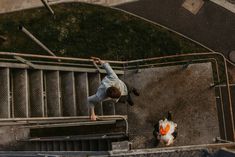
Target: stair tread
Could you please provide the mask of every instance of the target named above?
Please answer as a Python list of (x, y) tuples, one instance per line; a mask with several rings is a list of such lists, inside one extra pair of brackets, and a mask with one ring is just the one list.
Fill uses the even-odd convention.
[(32, 138), (26, 139), (21, 141), (69, 141), (84, 140), (88, 140), (105, 139), (123, 138), (128, 136), (123, 132), (118, 132), (116, 133), (99, 134), (77, 135), (69, 136), (60, 136), (48, 137)]
[(95, 121), (79, 122), (63, 123), (48, 124), (44, 124), (34, 125), (28, 126), (31, 128), (45, 128), (60, 127), (76, 126), (91, 125), (99, 125), (112, 124), (116, 123), (116, 120), (106, 120), (104, 121)]

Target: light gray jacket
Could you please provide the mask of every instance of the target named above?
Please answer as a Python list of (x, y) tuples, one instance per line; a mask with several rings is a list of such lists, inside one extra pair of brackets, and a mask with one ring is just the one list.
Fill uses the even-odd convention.
[[(121, 95), (123, 96), (128, 94), (127, 86), (126, 86), (124, 82), (120, 80), (113, 70), (109, 64), (110, 63), (104, 63), (102, 65), (107, 73), (107, 74), (101, 82), (100, 86), (99, 86), (97, 91), (96, 94), (93, 95), (88, 97), (88, 101), (89, 107), (95, 107), (93, 106), (97, 104), (105, 100), (111, 99), (106, 96), (106, 89), (112, 86), (116, 87), (117, 88), (121, 91)], [(112, 99), (112, 100), (117, 102), (119, 100), (117, 99)]]

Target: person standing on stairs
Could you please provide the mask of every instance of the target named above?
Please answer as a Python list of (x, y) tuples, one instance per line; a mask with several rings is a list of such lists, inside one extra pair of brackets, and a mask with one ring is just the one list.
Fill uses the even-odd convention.
[(93, 95), (88, 97), (88, 103), (90, 110), (90, 116), (91, 120), (96, 120), (97, 118), (94, 108), (95, 108), (95, 105), (105, 100), (111, 99), (116, 102), (122, 102), (120, 103), (128, 102), (129, 105), (133, 106), (134, 104), (133, 100), (131, 98), (130, 92), (131, 94), (132, 92), (137, 96), (139, 96), (139, 94), (135, 88), (129, 88), (128, 85), (118, 78), (118, 77), (113, 70), (109, 64), (109, 63), (103, 61), (99, 58), (95, 57), (91, 57), (95, 63), (101, 65), (105, 70), (107, 74), (101, 82), (101, 83), (98, 88), (96, 94)]

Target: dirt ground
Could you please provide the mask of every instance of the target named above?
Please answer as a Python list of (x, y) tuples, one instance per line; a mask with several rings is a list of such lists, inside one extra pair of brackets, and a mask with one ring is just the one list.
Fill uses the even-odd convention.
[(138, 73), (134, 71), (127, 71), (125, 75), (125, 81), (132, 86), (134, 86), (140, 91), (141, 95), (138, 97), (132, 96), (136, 105), (128, 107), (128, 111), (130, 139), (133, 143), (133, 148), (155, 147), (154, 143), (155, 141), (152, 134), (154, 124), (160, 119), (166, 115), (168, 111), (172, 111), (174, 120), (178, 125), (178, 136), (173, 146), (189, 145), (214, 143), (212, 139), (219, 136), (219, 127), (217, 115), (215, 92), (213, 88), (210, 88), (210, 85), (213, 81), (211, 63), (200, 63), (198, 64), (190, 64), (187, 69), (182, 69), (182, 66), (173, 66), (153, 68), (143, 69)]

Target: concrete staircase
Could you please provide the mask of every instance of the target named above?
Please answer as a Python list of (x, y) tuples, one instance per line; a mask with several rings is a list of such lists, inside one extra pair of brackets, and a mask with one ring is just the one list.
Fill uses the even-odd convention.
[(30, 150), (39, 151), (103, 151), (112, 150), (112, 142), (116, 142), (124, 140), (126, 140), (126, 137), (122, 134), (110, 134), (108, 135), (99, 134), (95, 135), (91, 135), (73, 136), (63, 136), (57, 137), (37, 138), (33, 138), (23, 142), (26, 142), (17, 149), (20, 150), (25, 150), (32, 151)]
[[(99, 73), (74, 72), (60, 71), (31, 70), (22, 69), (0, 68), (0, 83), (1, 87), (0, 92), (1, 95), (0, 100), (0, 118), (19, 118), (42, 117), (57, 117), (80, 116), (89, 116), (89, 111), (87, 105), (87, 97), (95, 93), (101, 79)], [(115, 115), (115, 106), (109, 106), (110, 109), (103, 110), (102, 104), (100, 104), (95, 107), (97, 115)]]
[[(25, 127), (29, 133), (28, 138), (18, 139), (16, 150), (45, 151), (45, 150), (62, 151), (76, 150), (87, 151), (110, 150), (112, 142), (126, 139), (127, 135), (127, 126), (122, 126), (127, 124), (125, 116), (117, 115), (125, 113), (122, 109), (118, 109), (118, 106), (108, 102), (97, 104), (95, 109), (97, 115), (101, 116), (100, 121), (90, 121), (89, 117), (89, 109), (87, 105), (87, 97), (95, 93), (102, 79), (106, 75), (103, 69), (99, 73), (90, 60), (74, 61), (63, 58), (49, 59), (45, 56), (41, 56), (40, 60), (36, 57), (29, 56), (25, 56), (18, 61), (15, 56), (10, 54), (14, 59), (10, 58), (4, 59), (0, 58), (0, 126), (16, 126)], [(121, 77), (123, 71), (119, 70), (115, 70), (117, 74)], [(37, 135), (32, 136), (32, 132), (35, 132), (35, 129), (39, 130)], [(72, 134), (68, 134), (66, 129), (74, 130)], [(116, 129), (120, 123), (121, 126), (118, 133)], [(75, 130), (83, 128), (83, 133)], [(126, 104), (122, 104), (122, 108), (126, 108)], [(62, 133), (56, 137), (56, 132)], [(100, 134), (96, 133), (98, 127)], [(26, 60), (25, 57), (30, 57), (32, 58)], [(51, 129), (52, 134), (47, 132)], [(42, 61), (42, 58), (48, 61)], [(66, 59), (62, 62), (60, 59)], [(82, 61), (87, 63), (81, 64)]]

